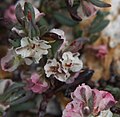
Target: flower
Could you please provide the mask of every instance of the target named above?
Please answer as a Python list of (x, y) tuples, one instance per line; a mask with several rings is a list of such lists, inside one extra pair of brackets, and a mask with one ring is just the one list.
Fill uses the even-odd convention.
[(82, 102), (86, 102), (88, 99), (89, 101), (89, 99), (92, 95), (92, 90), (88, 85), (82, 84), (82, 86), (79, 85), (71, 95), (72, 97), (72, 99), (81, 100)]
[(83, 62), (78, 58), (79, 54), (80, 53), (76, 53), (74, 54), (68, 51), (68, 52), (63, 53), (61, 62), (62, 62), (63, 69), (65, 70), (69, 70), (73, 72), (77, 72), (81, 70), (83, 67)]
[(78, 16), (79, 16), (83, 19), (87, 19), (85, 18), (95, 15), (97, 11), (96, 7), (90, 2), (83, 0), (82, 3), (82, 5), (81, 3), (77, 10)]
[(79, 0), (80, 2), (80, 4), (78, 8), (77, 9), (77, 13), (76, 15), (76, 10), (75, 12), (73, 8), (74, 2), (76, 0), (66, 0), (68, 5), (68, 9), (70, 12), (71, 16), (77, 20), (87, 19), (87, 18), (96, 14), (98, 10), (97, 6), (98, 7), (104, 7), (102, 8), (107, 7), (111, 7), (111, 5), (107, 3), (106, 3), (103, 1), (99, 1), (99, 5), (97, 2), (98, 1), (88, 0)]
[(12, 47), (11, 49), (9, 49), (6, 55), (7, 56), (4, 56), (1, 60), (1, 66), (2, 70), (11, 72), (17, 69), (17, 68), (20, 64), (20, 61), (15, 52)]
[(101, 111), (100, 115), (97, 117), (113, 117), (113, 113), (108, 109), (108, 110)]
[(78, 101), (73, 101), (69, 103), (68, 103), (64, 111), (63, 112), (63, 116), (61, 117), (84, 117), (82, 111), (82, 109), (81, 109), (83, 105), (82, 103), (78, 103)]
[(61, 37), (59, 38), (64, 40), (61, 46), (58, 51), (60, 51), (66, 48), (65, 47), (67, 44), (68, 46), (68, 40), (67, 42), (66, 37), (64, 31), (60, 29), (55, 29), (55, 28), (49, 31), (52, 33), (54, 33), (60, 36)]
[[(50, 77), (52, 75), (57, 79), (60, 81), (65, 82), (66, 82), (70, 79), (68, 78), (74, 78), (74, 79), (76, 78), (74, 77), (79, 75), (74, 73), (79, 72), (81, 72), (79, 71), (83, 68), (83, 64), (82, 61), (78, 58), (79, 54), (74, 54), (70, 52), (65, 52), (64, 54), (63, 52), (62, 59), (59, 60), (61, 61), (58, 61), (54, 58), (53, 60), (49, 59), (44, 67), (45, 72), (47, 77)], [(70, 80), (70, 82), (73, 82), (73, 80)], [(73, 71), (74, 75), (72, 73)]]
[(39, 63), (39, 60), (44, 56), (42, 55), (47, 55), (48, 54), (48, 50), (46, 49), (52, 48), (50, 47), (52, 46), (45, 44), (49, 42), (42, 40), (37, 40), (40, 38), (33, 38), (33, 39), (32, 41), (29, 37), (25, 37), (21, 39), (21, 47), (16, 48), (15, 50), (18, 55), (21, 55), (22, 58), (26, 58), (29, 57), (34, 58), (36, 63)]
[(108, 53), (107, 46), (105, 45), (100, 45), (97, 47), (93, 49), (95, 50), (97, 54), (96, 53), (96, 57), (100, 58), (104, 58), (107, 53)]
[(114, 98), (109, 92), (105, 91), (100, 91), (96, 89), (93, 89), (94, 97), (94, 108), (93, 113), (95, 113), (95, 114), (100, 112), (101, 111), (107, 110), (113, 106), (116, 102)]
[(26, 88), (27, 90), (31, 90), (35, 93), (39, 93), (40, 94), (46, 91), (49, 87), (46, 81), (44, 81), (40, 80), (40, 76), (36, 73), (34, 73), (30, 76), (32, 77), (27, 81), (27, 84)]
[(17, 21), (15, 14), (15, 7), (16, 6), (12, 5), (5, 11), (4, 17), (6, 20), (10, 20), (11, 22), (16, 23)]
[[(80, 0), (80, 4), (78, 8), (77, 9), (77, 14), (81, 19), (85, 19), (96, 14), (97, 10), (96, 8), (90, 1)], [(69, 5), (70, 3), (71, 9), (74, 3), (74, 0), (68, 0)]]
[(61, 39), (66, 40), (66, 38), (63, 30), (59, 29), (55, 29), (55, 28), (49, 31), (53, 33), (54, 33), (60, 36)]
[(100, 45), (96, 47), (88, 46), (87, 49), (91, 49), (95, 54), (95, 56), (98, 58), (102, 58), (100, 59), (104, 58), (105, 58), (105, 57), (108, 53), (108, 49), (106, 45)]
[[(71, 96), (73, 100), (72, 102), (68, 103), (68, 104), (63, 112), (63, 116), (61, 117), (107, 117), (112, 116), (112, 111), (111, 113), (109, 109), (113, 106), (114, 106), (116, 102), (114, 98), (109, 92), (105, 91), (100, 91), (96, 89), (91, 89), (88, 85), (82, 84), (81, 86), (79, 85), (71, 95)], [(73, 112), (71, 113), (76, 112), (74, 113), (78, 116), (74, 116), (74, 114), (69, 114), (69, 113)], [(76, 104), (77, 106), (73, 106)], [(78, 106), (79, 104), (81, 106)], [(78, 110), (80, 111), (77, 111)]]
[(49, 59), (48, 60), (45, 66), (44, 67), (45, 72), (47, 77), (50, 77), (52, 75), (57, 79), (60, 81), (65, 82), (70, 76), (70, 75), (67, 71), (66, 73), (63, 71), (59, 62), (56, 62), (58, 61), (54, 58), (53, 60)]

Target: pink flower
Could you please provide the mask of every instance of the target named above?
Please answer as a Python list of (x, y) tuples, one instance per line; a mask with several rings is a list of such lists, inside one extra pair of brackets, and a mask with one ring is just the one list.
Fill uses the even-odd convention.
[(84, 84), (83, 83), (81, 87), (80, 84), (72, 94), (71, 97), (72, 95), (72, 99), (81, 100), (81, 101), (85, 102), (91, 97), (92, 93), (92, 89), (88, 86)]
[(88, 46), (87, 49), (90, 49), (94, 51), (95, 52), (95, 56), (98, 58), (102, 58), (101, 59), (105, 57), (107, 55), (108, 51), (107, 46), (105, 45), (100, 45), (96, 47)]
[(101, 45), (93, 49), (96, 51), (96, 57), (100, 58), (104, 58), (107, 53), (108, 53), (107, 46), (105, 45)]
[(100, 112), (101, 111), (106, 110), (112, 107), (112, 105), (113, 107), (116, 102), (114, 98), (109, 92), (105, 91), (100, 91), (96, 89), (93, 89), (94, 95), (94, 108), (93, 113), (95, 113), (95, 114)]
[(15, 14), (15, 6), (13, 5), (11, 5), (5, 12), (4, 18), (7, 20), (10, 20), (14, 23), (18, 22), (17, 21)]
[(80, 87), (80, 84), (72, 94), (71, 96), (72, 96), (73, 101), (69, 103), (68, 104), (63, 112), (63, 116), (61, 117), (90, 117), (88, 116), (96, 117), (102, 113), (106, 111), (107, 112), (111, 107), (115, 105), (116, 102), (114, 98), (109, 92), (105, 91), (100, 91), (96, 89), (91, 89), (88, 85), (82, 84)]
[(26, 90), (27, 88), (27, 90), (31, 90), (35, 93), (39, 93), (40, 94), (44, 92), (49, 88), (47, 82), (45, 81), (40, 80), (40, 76), (36, 73), (34, 73), (34, 75), (33, 73), (31, 77), (27, 82)]
[(81, 105), (83, 104), (78, 102), (78, 101), (73, 101), (69, 103), (68, 104), (63, 112), (63, 117), (84, 117), (82, 111), (82, 109), (81, 109), (83, 105)]

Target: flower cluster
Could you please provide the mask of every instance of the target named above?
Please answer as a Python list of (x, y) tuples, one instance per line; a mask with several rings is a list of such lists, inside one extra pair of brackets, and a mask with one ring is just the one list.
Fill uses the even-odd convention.
[(57, 79), (60, 81), (65, 82), (70, 78), (71, 74), (71, 72), (75, 73), (76, 72), (81, 72), (79, 71), (83, 68), (83, 64), (82, 61), (78, 58), (79, 54), (78, 53), (74, 54), (68, 51), (69, 52), (64, 52), (62, 56), (62, 59), (59, 60), (61, 61), (57, 61), (55, 58), (51, 60), (51, 59), (48, 60), (46, 65), (44, 66), (45, 72), (47, 77), (50, 77), (52, 75)]
[[(112, 114), (110, 110), (109, 109), (114, 105), (115, 105), (116, 102), (113, 96), (108, 92), (104, 91), (100, 91), (96, 89), (91, 89), (88, 85), (82, 84), (82, 85), (77, 87), (75, 91), (74, 91), (71, 96), (73, 100), (73, 101), (69, 103), (68, 104), (63, 112), (63, 116), (61, 117), (97, 117), (95, 116), (100, 117), (112, 117)], [(105, 116), (102, 115), (107, 115)]]
[[(31, 112), (39, 112), (39, 116), (42, 117), (47, 113), (47, 109), (48, 103), (52, 98), (57, 98), (57, 95), (63, 95), (63, 92), (68, 93), (75, 87), (82, 82), (83, 78), (90, 78), (93, 74), (93, 70), (89, 70), (88, 68), (84, 69), (83, 64), (83, 60), (79, 57), (84, 57), (83, 53), (85, 49), (84, 47), (85, 43), (91, 41), (90, 38), (95, 35), (91, 34), (87, 32), (90, 37), (89, 39), (82, 37), (83, 30), (78, 30), (78, 26), (75, 26), (75, 30), (74, 34), (76, 39), (68, 39), (63, 30), (54, 28), (48, 27), (48, 19), (50, 19), (50, 23), (56, 21), (52, 20), (48, 17), (54, 16), (59, 21), (55, 23), (56, 28), (59, 23), (64, 22), (64, 16), (62, 17), (54, 13), (44, 18), (43, 17), (45, 14), (39, 11), (29, 3), (23, 1), (21, 4), (17, 2), (16, 9), (14, 5), (10, 7), (5, 12), (4, 18), (7, 20), (10, 19), (14, 24), (12, 28), (9, 41), (12, 45), (5, 56), (1, 60), (1, 67), (2, 71), (13, 72), (9, 74), (13, 77), (13, 82), (10, 80), (6, 80), (0, 81), (1, 90), (0, 91), (0, 111), (2, 107), (3, 111), (5, 111), (10, 108), (13, 107), (10, 111), (11, 113), (15, 108), (15, 111), (19, 111), (19, 109), (27, 110), (31, 109), (30, 113)], [(109, 109), (117, 103), (114, 98), (108, 91), (100, 91), (96, 89), (91, 89), (88, 85), (82, 84), (81, 86), (79, 85), (71, 95), (72, 101), (68, 103), (65, 109), (64, 109), (62, 117), (112, 117), (113, 113)], [(109, 7), (110, 5), (106, 3), (100, 1), (94, 0), (77, 0), (74, 8), (75, 0), (65, 0), (67, 7), (73, 17), (74, 16), (82, 20), (83, 19), (91, 16), (96, 14), (97, 10), (96, 6), (100, 7)], [(95, 56), (99, 58), (104, 58), (108, 52), (108, 48), (104, 45), (97, 46), (99, 47), (88, 46), (88, 48), (95, 52)], [(71, 26), (78, 24), (72, 20), (68, 18), (68, 22), (62, 23)], [(42, 5), (47, 3), (48, 1), (44, 2), (44, 0), (40, 3), (40, 9), (47, 11), (51, 12), (52, 8), (45, 10), (44, 8), (42, 9)], [(101, 26), (97, 29), (101, 30)], [(77, 34), (77, 30), (80, 34)], [(49, 1), (52, 3), (54, 1)], [(77, 36), (81, 35), (81, 37)], [(20, 107), (17, 106), (20, 105)]]

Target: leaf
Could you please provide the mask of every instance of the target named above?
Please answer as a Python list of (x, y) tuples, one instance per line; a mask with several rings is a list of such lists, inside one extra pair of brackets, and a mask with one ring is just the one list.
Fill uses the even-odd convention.
[(120, 115), (116, 114), (113, 114), (113, 117), (120, 117)]
[(55, 55), (56, 54), (58, 50), (61, 46), (63, 42), (63, 40), (61, 39), (56, 40), (54, 43), (51, 43), (51, 48), (52, 46), (51, 51), (52, 49), (52, 54)]
[(31, 3), (27, 2), (25, 2), (24, 7), (24, 12), (25, 16), (29, 19), (28, 20), (35, 22), (35, 13), (34, 8), (33, 8)]
[[(9, 102), (11, 106), (12, 106), (23, 103), (29, 100), (33, 95), (34, 94), (30, 91), (26, 91), (25, 94), (23, 91), (24, 95), (21, 97), (17, 98), (17, 99), (10, 102)], [(21, 89), (20, 88), (20, 90), (21, 90)]]
[[(82, 19), (79, 15), (78, 17), (77, 11), (78, 10), (74, 9), (73, 4), (72, 6), (69, 0), (65, 0), (65, 2), (67, 6), (67, 8), (72, 18), (73, 19), (77, 21), (81, 21)], [(77, 5), (77, 9), (78, 7), (78, 6), (80, 3)]]
[(14, 84), (10, 86), (8, 90), (2, 95), (0, 95), (0, 99), (1, 101), (5, 101), (10, 97), (12, 93), (16, 91), (16, 89), (22, 88), (25, 84), (23, 83), (14, 83)]
[(25, 111), (35, 108), (35, 106), (34, 102), (29, 102), (31, 101), (24, 103), (23, 104), (19, 104), (14, 106), (11, 106), (11, 110), (14, 111)]
[(95, 42), (95, 40), (96, 42), (98, 38), (99, 40), (99, 35), (91, 35), (90, 38), (90, 42), (89, 43), (91, 44)]
[(16, 39), (16, 40), (9, 39), (9, 41), (12, 45), (14, 48), (15, 46), (15, 48), (20, 46), (20, 39)]
[(91, 3), (98, 7), (111, 7), (111, 5), (102, 1), (98, 0), (90, 0)]
[(14, 83), (14, 84), (10, 86), (8, 90), (5, 92), (9, 92), (15, 89), (24, 87), (26, 85), (23, 83)]
[(40, 32), (38, 26), (34, 23), (36, 22), (30, 21), (25, 21), (25, 30), (30, 38), (35, 37), (40, 35)]
[[(44, 25), (39, 28), (40, 32), (40, 37), (44, 36), (48, 31), (48, 27), (45, 25)], [(44, 39), (43, 38), (43, 40), (44, 40)]]
[(48, 26), (48, 24), (47, 20), (43, 17), (42, 16), (38, 22), (37, 21), (38, 27), (43, 26)]
[(60, 24), (70, 26), (70, 27), (74, 26), (78, 24), (77, 22), (67, 17), (60, 13), (56, 12), (53, 14), (54, 17)]
[(20, 24), (24, 25), (23, 17), (24, 18), (25, 17), (21, 6), (19, 3), (16, 7), (15, 13), (16, 17)]
[(89, 32), (92, 33), (96, 33), (101, 31), (108, 25), (110, 21), (108, 20), (104, 20), (100, 22), (99, 22), (96, 27), (95, 25), (92, 27), (90, 27)]
[(31, 37), (39, 36), (40, 34), (40, 32), (38, 26), (32, 22), (32, 23), (31, 27), (32, 25), (31, 29)]
[(15, 92), (9, 97), (10, 98), (5, 101), (12, 103), (10, 102), (12, 102), (22, 97), (25, 93), (25, 91), (23, 90), (19, 90)]
[(118, 99), (119, 99), (120, 95), (120, 89), (118, 87), (114, 87), (109, 85), (107, 85), (105, 89), (106, 90), (110, 92)]

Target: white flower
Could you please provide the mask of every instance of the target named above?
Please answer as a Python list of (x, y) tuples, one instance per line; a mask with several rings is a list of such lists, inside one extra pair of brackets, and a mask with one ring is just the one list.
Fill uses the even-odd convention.
[(66, 40), (65, 34), (63, 30), (59, 29), (55, 29), (55, 28), (49, 31), (53, 33), (54, 33), (60, 36), (60, 38)]
[(96, 117), (113, 117), (113, 113), (108, 109), (108, 110), (101, 111), (99, 116)]
[(39, 61), (42, 57), (43, 55), (47, 55), (48, 54), (48, 50), (46, 49), (52, 48), (50, 47), (52, 46), (45, 44), (49, 42), (42, 40), (38, 40), (37, 38), (33, 38), (33, 40), (29, 39), (31, 38), (25, 37), (21, 39), (21, 47), (16, 48), (16, 50), (15, 50), (18, 55), (21, 55), (22, 58), (30, 57), (35, 59), (36, 63), (39, 63)]
[(50, 59), (49, 58), (45, 66), (44, 67), (45, 72), (47, 77), (50, 77), (52, 75), (57, 79), (60, 81), (65, 82), (70, 76), (69, 72), (67, 72), (65, 73), (62, 69), (60, 63), (56, 61), (58, 60), (54, 59), (52, 60)]
[(62, 64), (64, 70), (69, 70), (73, 72), (79, 72), (83, 67), (83, 62), (78, 58), (79, 54), (80, 53), (74, 54), (70, 52), (65, 52), (64, 54), (63, 52), (62, 59), (64, 60), (61, 60)]
[(55, 29), (55, 28), (49, 31), (52, 33), (54, 33), (60, 36), (60, 39), (63, 39), (63, 43), (59, 49), (58, 51), (59, 51), (63, 50), (66, 46), (67, 44), (68, 46), (68, 40), (67, 42), (66, 37), (64, 31), (60, 29)]
[[(59, 61), (58, 61), (54, 58), (53, 60), (49, 59), (44, 67), (45, 72), (47, 77), (50, 77), (52, 75), (57, 79), (60, 81), (64, 82), (68, 83), (67, 82), (70, 78), (74, 78), (75, 80), (75, 78), (71, 76), (74, 74), (71, 74), (71, 71), (75, 73), (75, 72), (79, 72), (83, 67), (83, 65), (82, 61), (78, 58), (79, 54), (74, 54), (70, 52), (67, 52), (63, 53), (62, 59)], [(77, 74), (76, 76), (78, 76)]]
[(44, 67), (46, 74), (47, 77), (51, 77), (49, 76), (54, 75), (57, 73), (61, 73), (60, 65), (59, 61), (58, 63), (56, 59), (50, 60), (52, 59), (48, 59), (47, 63)]

